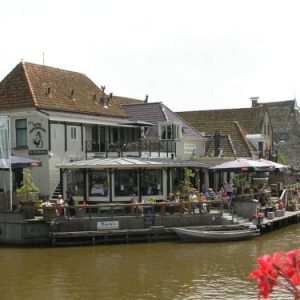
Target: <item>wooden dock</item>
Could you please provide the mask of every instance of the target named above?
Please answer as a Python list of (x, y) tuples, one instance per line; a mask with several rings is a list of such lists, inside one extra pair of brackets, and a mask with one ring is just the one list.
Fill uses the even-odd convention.
[(128, 243), (135, 242), (149, 242), (173, 240), (177, 238), (169, 229), (176, 226), (179, 227), (211, 225), (229, 224), (228, 220), (223, 220), (221, 215), (217, 213), (211, 213), (209, 214), (182, 214), (167, 215), (163, 216), (159, 214), (155, 215), (133, 216), (126, 216), (83, 218), (78, 218), (57, 220), (50, 223), (49, 235), (52, 245), (85, 244)]
[[(54, 246), (67, 245), (90, 244), (94, 245), (97, 244), (122, 243), (150, 242), (178, 240), (178, 237), (172, 232), (171, 228), (172, 226), (156, 225), (150, 226), (147, 228), (123, 229), (112, 229), (73, 231), (68, 230), (60, 231), (66, 226), (72, 226), (69, 221), (69, 225), (56, 224), (56, 226), (60, 226), (60, 230), (57, 228), (50, 232), (51, 244)], [(283, 217), (275, 217), (272, 219), (265, 218), (258, 226), (263, 234), (300, 222), (300, 210), (295, 212), (287, 211)], [(208, 225), (208, 219), (199, 222), (199, 216), (195, 215), (185, 215), (180, 217), (181, 221), (180, 227), (202, 227), (206, 226), (208, 227), (222, 224), (227, 226), (231, 223), (219, 219), (214, 222), (211, 219), (211, 225)], [(250, 221), (242, 221), (242, 222), (235, 221), (234, 223), (247, 227), (253, 223)], [(177, 224), (173, 216), (173, 220), (169, 223)], [(99, 220), (94, 222), (105, 222), (105, 220), (97, 219)], [(158, 218), (163, 218), (160, 216), (155, 216)], [(73, 229), (76, 222), (74, 220)], [(162, 225), (162, 220), (159, 221)], [(213, 219), (213, 212), (211, 216)], [(214, 216), (216, 219), (217, 215)]]
[[(0, 243), (24, 245), (33, 245), (46, 244), (55, 246), (64, 245), (70, 245), (122, 243), (151, 242), (176, 240), (177, 236), (171, 230), (172, 227), (190, 227), (238, 224), (245, 226), (249, 226), (253, 222), (247, 217), (236, 217), (232, 220), (228, 214), (222, 210), (212, 208), (209, 213), (182, 213), (178, 212), (171, 214), (167, 214), (165, 209), (161, 210), (162, 204), (156, 212), (144, 215), (135, 211), (132, 216), (131, 210), (125, 215), (108, 212), (94, 212), (94, 206), (91, 211), (86, 211), (86, 207), (80, 209), (86, 213), (75, 217), (64, 216), (60, 218), (49, 214), (56, 211), (47, 210), (46, 215), (40, 217), (40, 219), (24, 219), (22, 212), (10, 211), (0, 212)], [(279, 229), (288, 225), (300, 222), (300, 210), (296, 211), (285, 211), (284, 215), (280, 217), (275, 217), (272, 219), (264, 218), (258, 226), (261, 230), (262, 234)], [(105, 206), (100, 206), (101, 210)]]
[(51, 241), (53, 246), (68, 245), (98, 244), (119, 243), (153, 242), (164, 241), (176, 240), (177, 239), (173, 232), (162, 227), (159, 226), (155, 227), (156, 226), (144, 229), (118, 230), (108, 230), (94, 231), (60, 232), (51, 232)]
[(262, 233), (265, 233), (276, 230), (289, 225), (299, 223), (300, 221), (300, 210), (296, 210), (298, 211), (285, 211), (285, 212), (284, 216), (278, 217), (274, 217), (273, 219), (269, 219), (265, 218), (262, 223), (259, 227), (260, 228)]

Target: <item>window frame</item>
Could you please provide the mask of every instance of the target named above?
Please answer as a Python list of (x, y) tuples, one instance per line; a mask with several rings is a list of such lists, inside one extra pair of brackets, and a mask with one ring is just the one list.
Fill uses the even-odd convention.
[(77, 140), (77, 127), (73, 126), (71, 126), (70, 129), (70, 139), (73, 140)]
[(181, 136), (181, 131), (182, 125), (179, 123), (168, 122), (164, 122), (159, 124), (159, 132), (160, 140), (170, 140), (174, 141), (176, 140), (180, 140)]
[[(27, 129), (27, 119), (25, 118), (21, 118), (19, 119), (15, 119), (15, 144), (17, 148), (19, 148), (28, 147), (28, 143), (27, 138), (28, 138)], [(19, 128), (18, 123), (23, 122), (26, 124), (25, 127), (20, 127)], [(20, 137), (20, 133), (22, 137), (22, 142), (21, 144)], [(25, 135), (25, 139), (24, 137)]]

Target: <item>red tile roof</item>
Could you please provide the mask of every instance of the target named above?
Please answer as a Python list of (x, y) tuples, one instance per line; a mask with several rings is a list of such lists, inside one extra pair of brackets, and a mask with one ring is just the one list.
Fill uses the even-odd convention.
[[(4, 78), (0, 84), (0, 110), (23, 108), (29, 107), (72, 112), (92, 114), (117, 117), (126, 117), (126, 114), (122, 108), (123, 103), (137, 103), (137, 99), (124, 98), (115, 96), (109, 97), (94, 83), (85, 75), (81, 73), (40, 65), (25, 62), (21, 62)], [(108, 105), (105, 104), (108, 99)]]
[[(260, 107), (247, 108), (215, 110), (193, 111), (178, 112), (179, 116), (186, 120), (188, 123), (200, 132), (203, 132), (208, 135), (213, 135), (216, 129), (221, 130), (221, 133), (227, 135), (230, 139), (233, 152), (234, 156), (245, 157), (250, 157), (254, 148), (251, 143), (248, 142), (246, 138), (246, 134), (253, 134), (262, 132), (263, 117), (267, 110), (265, 107), (259, 106)], [(230, 155), (229, 149), (223, 153), (225, 155)]]

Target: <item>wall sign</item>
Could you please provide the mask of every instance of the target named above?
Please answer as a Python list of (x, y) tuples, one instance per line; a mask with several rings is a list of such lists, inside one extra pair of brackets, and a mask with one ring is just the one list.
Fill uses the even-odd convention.
[(184, 154), (187, 155), (195, 155), (196, 151), (196, 144), (188, 143), (184, 143)]
[(32, 155), (48, 154), (48, 120), (44, 118), (38, 117), (31, 117), (28, 121), (28, 145), (29, 149), (28, 152), (31, 156)]
[(119, 221), (100, 221), (102, 222), (97, 222), (97, 230), (112, 229), (119, 229)]

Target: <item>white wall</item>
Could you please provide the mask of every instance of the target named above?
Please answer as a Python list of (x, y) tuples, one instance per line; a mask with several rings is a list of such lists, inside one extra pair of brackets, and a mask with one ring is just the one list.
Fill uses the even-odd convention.
[[(69, 125), (67, 123), (67, 139), (65, 139), (65, 124), (51, 124), (51, 151), (49, 161), (49, 170), (50, 176), (49, 180), (50, 184), (50, 194), (52, 194), (59, 183), (60, 177), (59, 170), (56, 166), (61, 163), (65, 163), (70, 161), (72, 159), (83, 159), (85, 155), (85, 151), (82, 151), (81, 136), (81, 126)], [(76, 139), (71, 139), (71, 127), (76, 128)], [(65, 140), (67, 140), (67, 152), (65, 149)], [(85, 142), (85, 136), (83, 136), (84, 140)], [(85, 130), (83, 130), (84, 135)]]
[(176, 154), (177, 158), (186, 159), (191, 159), (196, 156), (197, 157), (206, 155), (205, 154), (205, 142), (187, 141), (179, 141), (181, 142), (176, 142)]
[[(42, 115), (36, 111), (20, 111), (9, 114), (11, 122), (11, 134), (12, 154), (17, 156), (26, 157), (33, 159), (39, 160), (42, 162), (42, 166), (31, 169), (32, 178), (39, 189), (41, 194), (49, 195), (49, 178), (48, 151), (48, 121), (47, 117)], [(27, 147), (23, 148), (16, 148), (16, 135), (15, 120), (18, 119), (27, 119)], [(32, 143), (34, 136), (37, 131), (39, 131), (42, 133), (43, 143), (43, 148), (37, 148), (35, 149)], [(31, 154), (30, 150), (33, 150), (33, 153), (37, 153), (41, 150), (44, 150), (44, 154)]]

